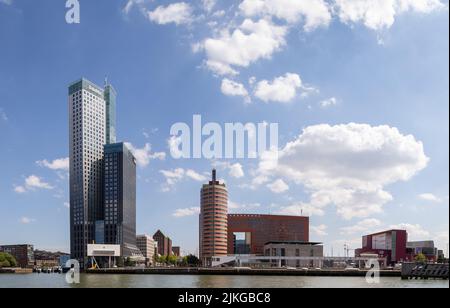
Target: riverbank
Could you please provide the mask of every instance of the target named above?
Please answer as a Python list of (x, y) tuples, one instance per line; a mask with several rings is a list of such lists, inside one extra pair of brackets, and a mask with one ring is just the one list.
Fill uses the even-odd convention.
[(29, 274), (33, 272), (33, 270), (31, 269), (13, 268), (0, 268), (0, 274)]
[[(232, 276), (298, 276), (321, 277), (365, 277), (369, 271), (363, 270), (352, 271), (340, 270), (317, 270), (283, 269), (258, 269), (236, 268), (217, 268), (212, 269), (208, 268), (116, 268), (114, 269), (103, 269), (87, 270), (86, 274), (107, 274), (140, 275), (209, 275)], [(401, 277), (401, 271), (385, 270), (379, 272), (381, 277)]]

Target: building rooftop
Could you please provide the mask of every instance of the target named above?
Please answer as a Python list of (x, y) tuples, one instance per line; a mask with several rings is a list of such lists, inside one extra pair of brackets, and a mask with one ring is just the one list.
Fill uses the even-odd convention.
[(314, 246), (318, 245), (322, 245), (324, 243), (318, 242), (313, 242), (295, 241), (272, 241), (265, 243), (265, 245), (274, 244), (280, 244), (297, 245), (310, 245)]

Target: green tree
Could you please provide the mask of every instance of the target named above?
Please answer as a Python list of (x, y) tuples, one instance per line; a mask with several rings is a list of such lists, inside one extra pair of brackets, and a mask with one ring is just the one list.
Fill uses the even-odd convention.
[(186, 266), (199, 266), (200, 262), (199, 258), (196, 256), (191, 254), (189, 255), (184, 257), (183, 260), (183, 264)]
[(178, 261), (178, 257), (174, 255), (170, 255), (172, 256), (168, 256), (167, 259), (167, 264), (176, 265)]
[(17, 262), (16, 260), (11, 254), (7, 253), (0, 253), (0, 268), (12, 267), (16, 267), (17, 266)]
[(415, 258), (415, 261), (419, 263), (425, 263), (427, 260), (426, 256), (423, 254), (422, 253), (418, 254)]

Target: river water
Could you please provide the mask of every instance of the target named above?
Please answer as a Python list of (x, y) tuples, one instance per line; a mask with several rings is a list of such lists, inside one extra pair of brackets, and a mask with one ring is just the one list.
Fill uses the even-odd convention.
[(110, 275), (82, 274), (80, 284), (76, 285), (68, 285), (65, 280), (65, 275), (53, 274), (0, 274), (0, 288), (110, 288), (272, 288), (276, 287), (283, 288), (393, 288), (449, 288), (449, 281), (432, 280), (424, 281), (406, 281), (399, 278), (381, 278), (379, 284), (371, 285), (367, 284), (365, 279), (361, 277), (300, 277), (278, 276), (210, 276), (182, 275), (178, 276), (170, 275)]

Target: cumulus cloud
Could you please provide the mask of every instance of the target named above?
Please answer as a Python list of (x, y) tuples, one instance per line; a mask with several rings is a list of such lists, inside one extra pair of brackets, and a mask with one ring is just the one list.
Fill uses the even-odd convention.
[(408, 234), (408, 240), (413, 241), (421, 240), (425, 240), (429, 239), (430, 235), (430, 232), (424, 229), (421, 225), (417, 224), (401, 223), (402, 224), (392, 225), (391, 224), (390, 229), (393, 229), (406, 230)]
[(166, 182), (163, 186), (163, 191), (167, 192), (171, 190), (177, 183), (187, 178), (200, 182), (205, 182), (207, 179), (207, 177), (191, 169), (186, 170), (182, 168), (175, 168), (177, 169), (169, 170), (161, 170), (160, 173), (165, 177), (166, 181)]
[(316, 226), (312, 226), (311, 225), (310, 230), (314, 235), (322, 237), (325, 236), (329, 235), (328, 234), (327, 229), (329, 228), (325, 225), (323, 224), (321, 225)]
[(394, 23), (397, 15), (410, 11), (420, 13), (430, 13), (433, 11), (441, 9), (445, 6), (440, 0), (386, 0), (382, 1), (376, 0), (335, 0), (335, 7), (340, 20), (345, 23), (363, 23), (366, 27), (375, 30), (389, 29)]
[(379, 126), (375, 127), (365, 124), (349, 124), (332, 126), (324, 124), (312, 126), (305, 128), (301, 135), (278, 152), (278, 160), (272, 155), (262, 155), (255, 179), (262, 178), (266, 180), (276, 176), (295, 183), (303, 185), (310, 196), (310, 201), (306, 203), (298, 203), (284, 209), (283, 212), (294, 212), (298, 213), (300, 209), (305, 209), (309, 212), (318, 215), (322, 215), (325, 208), (331, 205), (336, 207), (338, 215), (346, 219), (351, 219), (355, 217), (366, 218), (383, 211), (383, 206), (394, 198), (385, 190), (385, 186), (401, 181), (408, 181), (416, 174), (427, 166), (429, 159), (425, 154), (422, 142), (418, 141), (411, 135), (403, 135), (395, 128), (387, 126)]
[(178, 209), (172, 214), (173, 217), (180, 218), (194, 216), (199, 214), (200, 212), (200, 208), (198, 207), (190, 207), (192, 208)]
[(423, 193), (425, 194), (421, 194), (418, 196), (421, 200), (433, 202), (437, 203), (441, 203), (442, 201), (442, 199), (431, 193)]
[(229, 201), (228, 208), (231, 213), (248, 213), (253, 211), (261, 207), (261, 204), (259, 203), (238, 203), (231, 201)]
[(338, 102), (337, 98), (333, 97), (330, 98), (325, 100), (324, 100), (319, 103), (320, 106), (325, 109), (330, 107), (335, 106), (339, 103)]
[(292, 102), (297, 96), (299, 90), (304, 89), (305, 93), (312, 90), (303, 86), (302, 81), (299, 75), (291, 73), (287, 73), (283, 76), (277, 77), (273, 81), (263, 80), (257, 83), (254, 93), (255, 97), (256, 97), (265, 102), (269, 102), (286, 103)]
[(229, 29), (224, 29), (217, 37), (204, 40), (199, 46), (197, 50), (199, 51), (203, 50), (206, 54), (207, 60), (205, 65), (215, 73), (220, 74), (237, 73), (232, 67), (247, 67), (251, 64), (261, 59), (270, 59), (273, 53), (280, 50), (285, 44), (285, 37), (288, 29), (284, 26), (275, 25), (272, 21), (263, 19), (255, 22), (250, 19), (246, 19), (240, 26), (230, 33)]
[(243, 166), (239, 163), (234, 163), (234, 164), (227, 162), (215, 162), (213, 165), (217, 168), (227, 169), (229, 172), (229, 176), (233, 177), (234, 178), (241, 178), (245, 176), (245, 171), (244, 173)]
[(304, 30), (308, 32), (322, 26), (328, 26), (332, 18), (330, 10), (327, 3), (322, 0), (245, 0), (240, 4), (239, 8), (244, 15), (249, 17), (260, 16), (273, 16), (292, 24), (299, 22), (300, 20), (304, 20)]
[(346, 227), (341, 228), (341, 234), (347, 235), (360, 234), (365, 234), (369, 233), (376, 232), (375, 228), (379, 228), (382, 224), (380, 220), (376, 219), (366, 219), (359, 222), (352, 226)]
[(58, 170), (65, 171), (69, 171), (70, 163), (70, 162), (69, 158), (62, 158), (60, 159), (56, 159), (52, 161), (44, 160), (35, 162), (39, 165), (39, 166), (47, 168), (58, 171)]
[(19, 186), (15, 186), (14, 189), (15, 192), (21, 194), (26, 192), (41, 189), (52, 190), (54, 187), (44, 181), (39, 177), (35, 175), (31, 175), (25, 179), (25, 181), (24, 185)]
[(248, 92), (244, 85), (240, 83), (238, 83), (229, 79), (226, 78), (222, 80), (221, 90), (224, 95), (231, 96), (239, 96), (244, 98), (248, 104), (251, 100)]
[(155, 10), (147, 12), (148, 17), (151, 21), (161, 25), (165, 25), (171, 23), (173, 23), (177, 25), (188, 24), (193, 21), (192, 10), (191, 6), (188, 3), (182, 2), (178, 3), (174, 3), (167, 6), (158, 6)]
[(289, 190), (289, 187), (282, 179), (278, 179), (272, 183), (268, 184), (267, 187), (273, 192), (279, 194), (283, 193)]
[(166, 153), (162, 152), (157, 152), (153, 153), (151, 150), (151, 145), (147, 143), (148, 144), (145, 144), (143, 148), (136, 148), (133, 144), (129, 143), (124, 143), (133, 154), (135, 156), (137, 165), (140, 167), (144, 168), (148, 166), (151, 160), (164, 160), (166, 157)]

